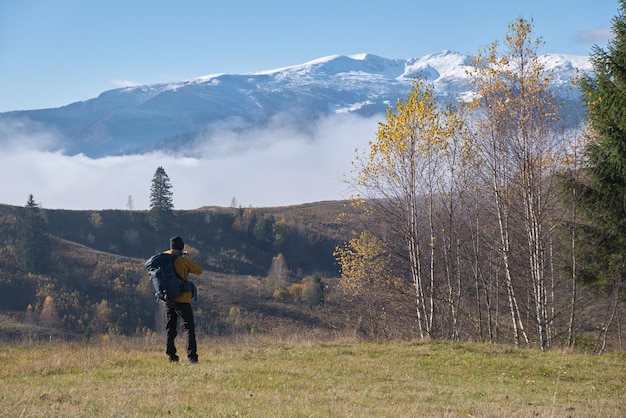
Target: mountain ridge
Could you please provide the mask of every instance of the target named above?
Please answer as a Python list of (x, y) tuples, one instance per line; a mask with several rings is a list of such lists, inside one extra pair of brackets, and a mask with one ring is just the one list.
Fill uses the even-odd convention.
[[(418, 58), (402, 59), (390, 59), (371, 54), (333, 55), (319, 58), (297, 65), (243, 74), (211, 74), (177, 82), (147, 84), (107, 90), (94, 98), (55, 108), (5, 112), (0, 114), (0, 122), (25, 121), (24, 125), (31, 123), (56, 133), (58, 140), (55, 148), (69, 155), (82, 154), (92, 157), (140, 153), (162, 149), (173, 140), (180, 144), (192, 144), (197, 137), (210, 133), (221, 127), (243, 130), (266, 125), (281, 117), (300, 128), (328, 115), (348, 113), (367, 117), (381, 115), (409, 92), (412, 80), (419, 74), (432, 83), (438, 96), (444, 100), (456, 100), (471, 93), (466, 70), (472, 57), (447, 50)], [(554, 71), (554, 86), (558, 89), (573, 79), (577, 69), (585, 71), (591, 68), (587, 57), (558, 54), (546, 54), (541, 56), (548, 68)]]

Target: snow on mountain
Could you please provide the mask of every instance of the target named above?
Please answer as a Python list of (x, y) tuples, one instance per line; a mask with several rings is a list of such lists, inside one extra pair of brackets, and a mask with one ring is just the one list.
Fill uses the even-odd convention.
[(554, 84), (560, 87), (571, 82), (574, 78), (582, 73), (591, 71), (592, 67), (588, 57), (584, 56), (578, 56), (558, 54), (549, 54), (541, 57), (547, 70), (553, 72), (554, 76)]
[(452, 77), (462, 79), (467, 78), (466, 69), (470, 62), (470, 57), (449, 51), (444, 51), (439, 53), (425, 56), (421, 58), (409, 60), (407, 62), (403, 76), (405, 78), (412, 78), (419, 74), (425, 77), (429, 80), (434, 81), (441, 78)]
[[(166, 148), (174, 144), (192, 144), (199, 138), (224, 128), (244, 130), (267, 125), (277, 120), (287, 121), (297, 128), (306, 129), (307, 124), (329, 115), (350, 113), (366, 116), (384, 115), (385, 110), (409, 92), (411, 82), (418, 73), (433, 83), (436, 93), (447, 100), (459, 99), (470, 93), (466, 71), (470, 57), (450, 51), (443, 52), (407, 60), (389, 59), (370, 54), (336, 55), (319, 58), (299, 65), (245, 74), (213, 74), (179, 82), (134, 86), (105, 91), (97, 97), (58, 108), (0, 113), (0, 121), (27, 120), (59, 133), (61, 140), (59, 148), (70, 154), (82, 153), (94, 157), (126, 154)], [(590, 67), (587, 57), (550, 54), (543, 56), (547, 67), (555, 72), (555, 87), (571, 81), (578, 70), (587, 71)]]

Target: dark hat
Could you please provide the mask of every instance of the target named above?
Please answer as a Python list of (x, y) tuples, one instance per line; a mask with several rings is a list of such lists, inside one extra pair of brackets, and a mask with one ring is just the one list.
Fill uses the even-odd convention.
[(182, 251), (184, 247), (184, 243), (181, 237), (177, 236), (170, 239), (170, 248), (175, 250)]

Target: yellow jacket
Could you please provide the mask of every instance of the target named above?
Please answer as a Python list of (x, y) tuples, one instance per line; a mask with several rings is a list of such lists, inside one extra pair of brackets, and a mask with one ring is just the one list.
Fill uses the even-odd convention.
[[(186, 255), (183, 255), (182, 252), (171, 249), (164, 252), (170, 254), (176, 254), (180, 255), (175, 259), (174, 263), (174, 267), (179, 278), (186, 279), (190, 273), (197, 274), (197, 275), (202, 274), (203, 270), (199, 265)], [(192, 297), (192, 291), (188, 291), (182, 293), (174, 299), (174, 302), (191, 303)]]

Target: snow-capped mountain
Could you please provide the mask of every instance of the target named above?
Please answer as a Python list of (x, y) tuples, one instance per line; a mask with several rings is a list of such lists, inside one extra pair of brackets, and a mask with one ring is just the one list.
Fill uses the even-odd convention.
[[(180, 82), (144, 85), (105, 91), (96, 98), (71, 104), (58, 108), (0, 113), (0, 122), (18, 122), (22, 127), (31, 123), (55, 133), (62, 140), (54, 146), (69, 154), (83, 153), (92, 157), (127, 154), (191, 144), (198, 138), (227, 126), (231, 129), (245, 130), (273, 123), (279, 119), (303, 128), (312, 121), (333, 114), (351, 113), (364, 116), (381, 115), (409, 92), (412, 80), (419, 74), (432, 82), (438, 95), (449, 100), (455, 100), (469, 93), (466, 70), (469, 63), (468, 56), (448, 51), (408, 60), (384, 58), (368, 54), (323, 57), (303, 64), (272, 70), (243, 74), (214, 74)], [(548, 54), (541, 57), (546, 60), (546, 66), (555, 72), (555, 88), (562, 87), (573, 79), (576, 69), (586, 71), (591, 68), (587, 57)], [(4, 140), (0, 136), (0, 147)]]

